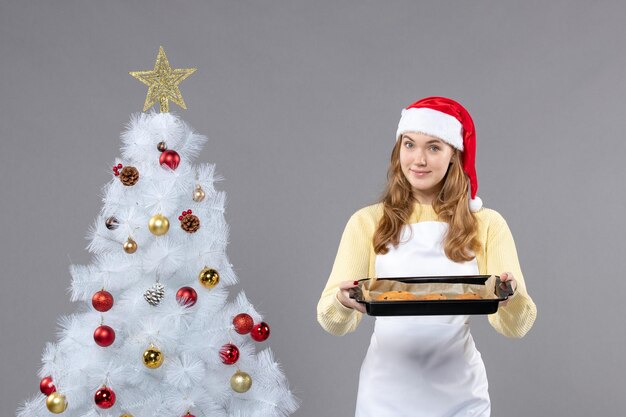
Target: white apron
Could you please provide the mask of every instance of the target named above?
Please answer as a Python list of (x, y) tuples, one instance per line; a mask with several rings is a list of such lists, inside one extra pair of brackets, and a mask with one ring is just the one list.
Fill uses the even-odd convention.
[[(355, 417), (464, 417), (471, 416), (488, 417), (490, 413), (490, 402), (485, 368), (480, 354), (476, 348), (469, 329), (468, 316), (393, 316), (376, 318), (375, 328), (368, 351), (361, 368)], [(448, 226), (445, 222), (428, 221), (405, 226), (402, 232), (401, 244), (384, 255), (378, 255), (375, 264), (377, 277), (390, 277), (436, 275), (475, 275), (479, 273), (476, 259), (463, 263), (456, 263), (447, 258), (443, 249), (442, 240)]]

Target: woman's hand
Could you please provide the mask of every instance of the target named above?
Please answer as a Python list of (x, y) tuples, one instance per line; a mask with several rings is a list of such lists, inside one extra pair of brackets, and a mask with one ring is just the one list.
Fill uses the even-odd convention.
[(514, 294), (505, 300), (506, 301), (500, 301), (499, 306), (506, 306), (511, 297), (513, 297), (515, 293), (517, 287), (517, 283), (512, 273), (508, 272), (504, 272), (500, 275), (500, 279), (501, 283), (500, 286), (504, 291), (507, 287), (505, 283), (509, 282)]
[(349, 297), (349, 289), (353, 288), (358, 286), (358, 281), (344, 281), (339, 283), (339, 289), (337, 293), (337, 298), (341, 304), (348, 308), (354, 309), (362, 313), (366, 312), (365, 306), (359, 303), (355, 300)]

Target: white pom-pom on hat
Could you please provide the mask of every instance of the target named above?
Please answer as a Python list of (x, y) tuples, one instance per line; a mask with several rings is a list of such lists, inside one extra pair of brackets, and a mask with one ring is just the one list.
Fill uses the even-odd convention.
[(482, 207), (483, 203), (482, 204), (482, 200), (480, 197), (476, 196), (474, 199), (470, 199), (469, 206), (469, 208), (471, 212), (475, 212), (479, 211)]

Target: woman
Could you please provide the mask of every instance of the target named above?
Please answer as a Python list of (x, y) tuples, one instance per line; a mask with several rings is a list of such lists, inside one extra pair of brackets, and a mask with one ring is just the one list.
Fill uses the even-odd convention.
[[(504, 336), (520, 338), (525, 335), (534, 323), (537, 309), (526, 290), (513, 239), (505, 220), (496, 211), (482, 207), (482, 202), (476, 195), (478, 185), (475, 168), (475, 134), (473, 122), (467, 110), (454, 100), (442, 97), (428, 97), (414, 103), (402, 111), (388, 174), (388, 183), (381, 202), (357, 211), (349, 220), (342, 237), (332, 272), (318, 304), (317, 317), (323, 328), (334, 335), (342, 335), (355, 330), (365, 312), (363, 306), (349, 298), (348, 290), (356, 285), (355, 279), (375, 277), (495, 274), (509, 282), (516, 293), (499, 306), (497, 313), (487, 316), (491, 325)], [(377, 317), (370, 345), (361, 369), (356, 410), (356, 417), (450, 416), (490, 416), (490, 406), (487, 379), (483, 362), (470, 334), (467, 316), (421, 316)]]

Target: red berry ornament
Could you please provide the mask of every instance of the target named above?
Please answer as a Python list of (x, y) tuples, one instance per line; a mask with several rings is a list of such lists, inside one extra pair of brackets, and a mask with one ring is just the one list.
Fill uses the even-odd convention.
[(245, 313), (242, 313), (235, 316), (233, 320), (233, 324), (236, 332), (240, 334), (245, 334), (249, 333), (252, 329), (254, 324), (253, 320), (251, 316)]
[(56, 388), (54, 384), (51, 376), (48, 376), (43, 378), (40, 382), (40, 390), (44, 395), (48, 396), (54, 392), (56, 392)]
[(159, 159), (159, 163), (162, 165), (164, 164), (170, 168), (170, 169), (175, 170), (178, 166), (180, 162), (180, 157), (178, 153), (172, 150), (167, 150), (162, 152)]
[(197, 299), (197, 292), (191, 287), (183, 287), (178, 290), (176, 294), (176, 298), (179, 304), (183, 306), (190, 307), (196, 303)]
[(223, 363), (229, 365), (236, 363), (239, 358), (239, 349), (234, 345), (229, 343), (222, 346), (220, 350), (220, 357)]
[(114, 343), (115, 338), (115, 334), (114, 330), (110, 327), (106, 325), (100, 325), (94, 332), (94, 339), (97, 344), (102, 347), (107, 347)]
[(268, 324), (264, 322), (261, 322), (254, 325), (251, 331), (251, 336), (255, 341), (260, 342), (264, 341), (268, 339), (270, 335), (270, 329)]
[(120, 174), (119, 170), (122, 169), (123, 165), (121, 163), (117, 163), (119, 164), (113, 166), (112, 169), (114, 173), (115, 176), (119, 176)]
[(110, 388), (103, 386), (95, 393), (94, 400), (97, 406), (101, 408), (106, 409), (111, 408), (115, 403), (116, 397), (114, 391)]
[(102, 290), (95, 293), (92, 297), (92, 305), (96, 310), (101, 312), (105, 312), (111, 309), (113, 305), (114, 301), (113, 297), (108, 291)]

